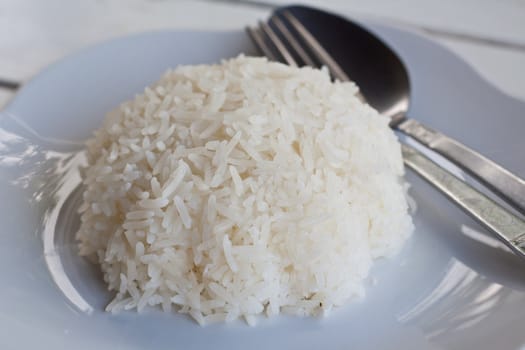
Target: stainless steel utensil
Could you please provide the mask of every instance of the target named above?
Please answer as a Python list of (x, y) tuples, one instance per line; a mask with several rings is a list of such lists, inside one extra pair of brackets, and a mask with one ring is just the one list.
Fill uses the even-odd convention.
[[(420, 152), (406, 144), (402, 144), (403, 159), (406, 165), (422, 177), (457, 205), (499, 238), (517, 254), (525, 259), (525, 221), (510, 212), (491, 199), (437, 165)], [(247, 28), (248, 33), (259, 50), (270, 59), (287, 63), (294, 66), (305, 65), (317, 66), (316, 61), (327, 66), (332, 76), (343, 81), (350, 80), (344, 71), (307, 30), (290, 12), (284, 11), (279, 15), (275, 15), (270, 18), (270, 25), (261, 21), (258, 28)], [(381, 104), (385, 107), (381, 111), (393, 117), (393, 121), (398, 127), (409, 121), (404, 116), (398, 117), (408, 107), (408, 89), (403, 93), (399, 93), (396, 103)], [(306, 42), (308, 47), (303, 46)], [(368, 98), (366, 91), (364, 95)]]
[[(330, 69), (334, 78), (344, 81), (349, 79), (346, 73), (294, 14), (298, 14), (328, 31), (332, 28), (345, 28), (345, 41), (340, 43), (351, 53), (352, 61), (344, 63), (352, 72), (352, 80), (358, 84), (367, 102), (381, 113), (392, 118), (391, 126), (445, 157), (485, 185), (521, 213), (525, 215), (525, 181), (467, 146), (428, 127), (413, 119), (409, 119), (406, 114), (410, 101), (410, 86), (408, 72), (399, 57), (383, 42), (373, 34), (356, 24), (336, 15), (304, 6), (293, 6), (277, 10), (271, 17), (268, 24), (261, 24), (259, 30), (250, 30), (250, 34), (259, 47), (264, 44), (275, 59), (283, 59), (290, 64), (315, 66), (324, 65)], [(276, 44), (268, 46), (269, 41)]]

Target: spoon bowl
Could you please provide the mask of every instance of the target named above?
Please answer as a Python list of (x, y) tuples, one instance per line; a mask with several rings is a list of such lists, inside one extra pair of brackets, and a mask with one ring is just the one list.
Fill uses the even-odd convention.
[(358, 83), (362, 95), (366, 97), (367, 102), (382, 114), (391, 117), (399, 113), (406, 113), (409, 107), (410, 93), (410, 83), (409, 74), (400, 58), (389, 46), (373, 34), (356, 23), (327, 12), (314, 10), (310, 8), (301, 6), (283, 7), (276, 11), (277, 15), (286, 11), (291, 12), (300, 22), (304, 24), (313, 35), (339, 64), (352, 80)]

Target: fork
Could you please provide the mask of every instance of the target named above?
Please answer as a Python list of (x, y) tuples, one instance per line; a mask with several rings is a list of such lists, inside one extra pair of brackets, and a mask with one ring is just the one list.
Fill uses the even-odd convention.
[[(417, 174), (433, 186), (450, 200), (500, 239), (518, 255), (525, 259), (525, 222), (520, 218), (488, 197), (435, 163), (420, 151), (402, 142), (401, 146), (404, 163)], [(296, 67), (305, 65), (314, 67), (327, 66), (332, 78), (342, 81), (351, 81), (344, 71), (316, 39), (291, 12), (284, 10), (281, 17), (271, 16), (268, 23), (258, 21), (258, 27), (246, 27), (247, 32), (258, 50), (269, 59)], [(357, 95), (362, 101), (366, 102), (365, 96)]]

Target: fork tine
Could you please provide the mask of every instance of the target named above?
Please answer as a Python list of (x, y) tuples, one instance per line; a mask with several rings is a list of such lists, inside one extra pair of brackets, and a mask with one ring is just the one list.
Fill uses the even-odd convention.
[(286, 63), (291, 66), (297, 67), (297, 63), (291, 54), (286, 48), (281, 40), (269, 25), (259, 20), (259, 26), (263, 33), (267, 34), (266, 35), (278, 51)]
[(278, 59), (274, 53), (268, 46), (265, 41), (262, 33), (260, 29), (256, 28), (248, 27), (246, 27), (246, 30), (256, 47), (260, 52), (261, 53), (269, 59), (274, 61), (278, 61)]
[(291, 33), (281, 19), (274, 15), (269, 19), (269, 23), (275, 27), (278, 31), (290, 45), (293, 50), (302, 61), (302, 63), (308, 66), (315, 67), (316, 65), (307, 52), (303, 48), (296, 39)]
[(313, 36), (302, 24), (299, 20), (288, 11), (284, 11), (283, 16), (288, 20), (291, 25), (297, 32), (301, 38), (306, 43), (318, 60), (324, 64), (329, 70), (332, 76), (337, 79), (341, 81), (348, 81), (350, 80), (346, 73), (343, 70), (328, 53), (322, 46)]

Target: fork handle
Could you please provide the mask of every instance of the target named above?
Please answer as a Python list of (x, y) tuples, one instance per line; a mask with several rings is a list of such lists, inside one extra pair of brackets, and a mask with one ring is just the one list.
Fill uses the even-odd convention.
[(525, 181), (499, 165), (470, 148), (449, 137), (422, 124), (415, 120), (408, 118), (397, 124), (396, 128), (405, 134), (413, 138), (430, 149), (440, 154), (478, 180), (485, 185), (496, 194), (506, 201), (521, 213), (525, 215)]
[(523, 258), (525, 258), (525, 222), (468, 184), (459, 179), (433, 162), (420, 152), (409, 146), (402, 144), (402, 151), (405, 164), (437, 189), (459, 207), (494, 234), (516, 253)]

